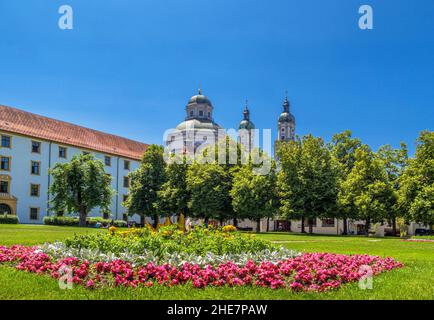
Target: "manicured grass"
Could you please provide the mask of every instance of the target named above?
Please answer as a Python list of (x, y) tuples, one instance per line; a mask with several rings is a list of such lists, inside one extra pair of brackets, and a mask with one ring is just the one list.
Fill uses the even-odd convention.
[[(89, 290), (76, 286), (71, 290), (61, 290), (56, 281), (46, 276), (40, 276), (19, 271), (6, 267), (0, 267), (0, 299), (184, 299), (317, 299), (434, 299), (434, 243), (408, 242), (392, 238), (379, 238), (326, 236), (277, 233), (266, 233), (257, 236), (272, 241), (276, 241), (289, 248), (309, 252), (330, 252), (348, 254), (367, 254), (393, 257), (405, 264), (405, 268), (385, 273), (374, 278), (374, 290), (360, 290), (357, 283), (346, 285), (335, 291), (323, 293), (294, 293), (288, 290), (277, 290), (257, 288), (217, 288), (193, 289), (189, 286), (183, 286), (171, 288), (162, 287), (131, 289), (120, 288)], [(30, 245), (64, 239), (76, 233), (105, 232), (101, 230), (46, 226), (0, 225), (0, 245), (24, 244)]]
[(32, 225), (0, 225), (0, 245), (4, 245), (8, 246), (16, 244), (29, 245), (33, 245), (42, 244), (46, 242), (53, 242), (57, 240), (62, 240), (72, 236), (75, 234), (86, 234), (94, 232), (103, 232), (107, 230), (91, 228), (65, 227)]
[(412, 239), (417, 239), (430, 240), (434, 240), (434, 236), (413, 236)]

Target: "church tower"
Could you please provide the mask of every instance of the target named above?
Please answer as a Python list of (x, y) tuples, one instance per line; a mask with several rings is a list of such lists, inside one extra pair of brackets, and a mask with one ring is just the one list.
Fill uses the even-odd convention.
[(254, 133), (255, 125), (250, 120), (250, 112), (248, 106), (248, 102), (246, 101), (245, 107), (243, 113), (243, 119), (240, 123), (238, 130), (238, 142), (244, 146), (248, 152), (251, 152), (254, 147)]
[(280, 115), (278, 121), (278, 141), (280, 141), (287, 142), (295, 139), (295, 117), (291, 114), (290, 109), (290, 102), (289, 102), (287, 94), (286, 95), (283, 105), (283, 111)]

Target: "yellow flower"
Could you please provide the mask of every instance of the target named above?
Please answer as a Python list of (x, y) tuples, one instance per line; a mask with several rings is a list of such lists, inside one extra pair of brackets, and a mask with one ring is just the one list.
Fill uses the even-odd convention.
[(111, 226), (108, 231), (109, 231), (110, 234), (113, 235), (116, 233), (117, 229), (116, 227), (112, 226)]
[(224, 226), (222, 229), (223, 232), (232, 232), (237, 231), (237, 228), (235, 226), (231, 225), (226, 225), (228, 226)]

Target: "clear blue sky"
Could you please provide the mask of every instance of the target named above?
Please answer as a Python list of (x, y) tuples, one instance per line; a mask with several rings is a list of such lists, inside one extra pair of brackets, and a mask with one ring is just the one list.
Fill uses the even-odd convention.
[[(245, 98), (249, 99), (253, 123), (259, 128), (276, 128), (276, 120), (281, 111), (284, 91), (288, 90), (293, 112), (297, 120), (297, 134), (311, 133), (329, 140), (334, 133), (348, 129), (374, 148), (387, 143), (397, 146), (401, 140), (412, 146), (419, 132), (424, 129), (433, 130), (434, 118), (434, 0), (377, 1), (333, 0), (260, 0), (146, 0), (64, 0), (60, 1), (20, 0), (10, 1), (0, 0), (0, 103), (149, 143), (161, 143), (163, 131), (177, 125), (185, 116), (185, 106), (190, 96), (196, 93), (199, 81), (215, 106), (215, 121), (226, 128), (238, 127)], [(358, 7), (363, 4), (371, 4), (374, 10), (374, 31), (363, 31), (358, 28)], [(65, 3), (74, 8), (74, 30), (64, 32), (58, 28), (58, 8)]]

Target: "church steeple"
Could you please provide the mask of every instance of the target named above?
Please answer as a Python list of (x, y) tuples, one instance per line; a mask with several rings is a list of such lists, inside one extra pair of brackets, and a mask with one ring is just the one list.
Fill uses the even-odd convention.
[(290, 111), (290, 103), (288, 97), (288, 93), (289, 92), (285, 91), (285, 99), (283, 104), (284, 112), (289, 113)]
[(250, 121), (250, 112), (248, 106), (248, 100), (246, 100), (245, 105), (244, 111), (243, 112), (244, 120)]
[(240, 122), (238, 134), (238, 142), (244, 146), (248, 152), (250, 152), (254, 146), (254, 133), (255, 125), (250, 120), (250, 111), (248, 105), (248, 101), (246, 100), (243, 112), (243, 120)]
[(283, 104), (283, 111), (280, 115), (278, 121), (278, 140), (282, 141), (286, 141), (294, 140), (295, 138), (295, 117), (291, 114), (290, 109), (290, 104), (287, 91), (285, 91), (285, 98)]

